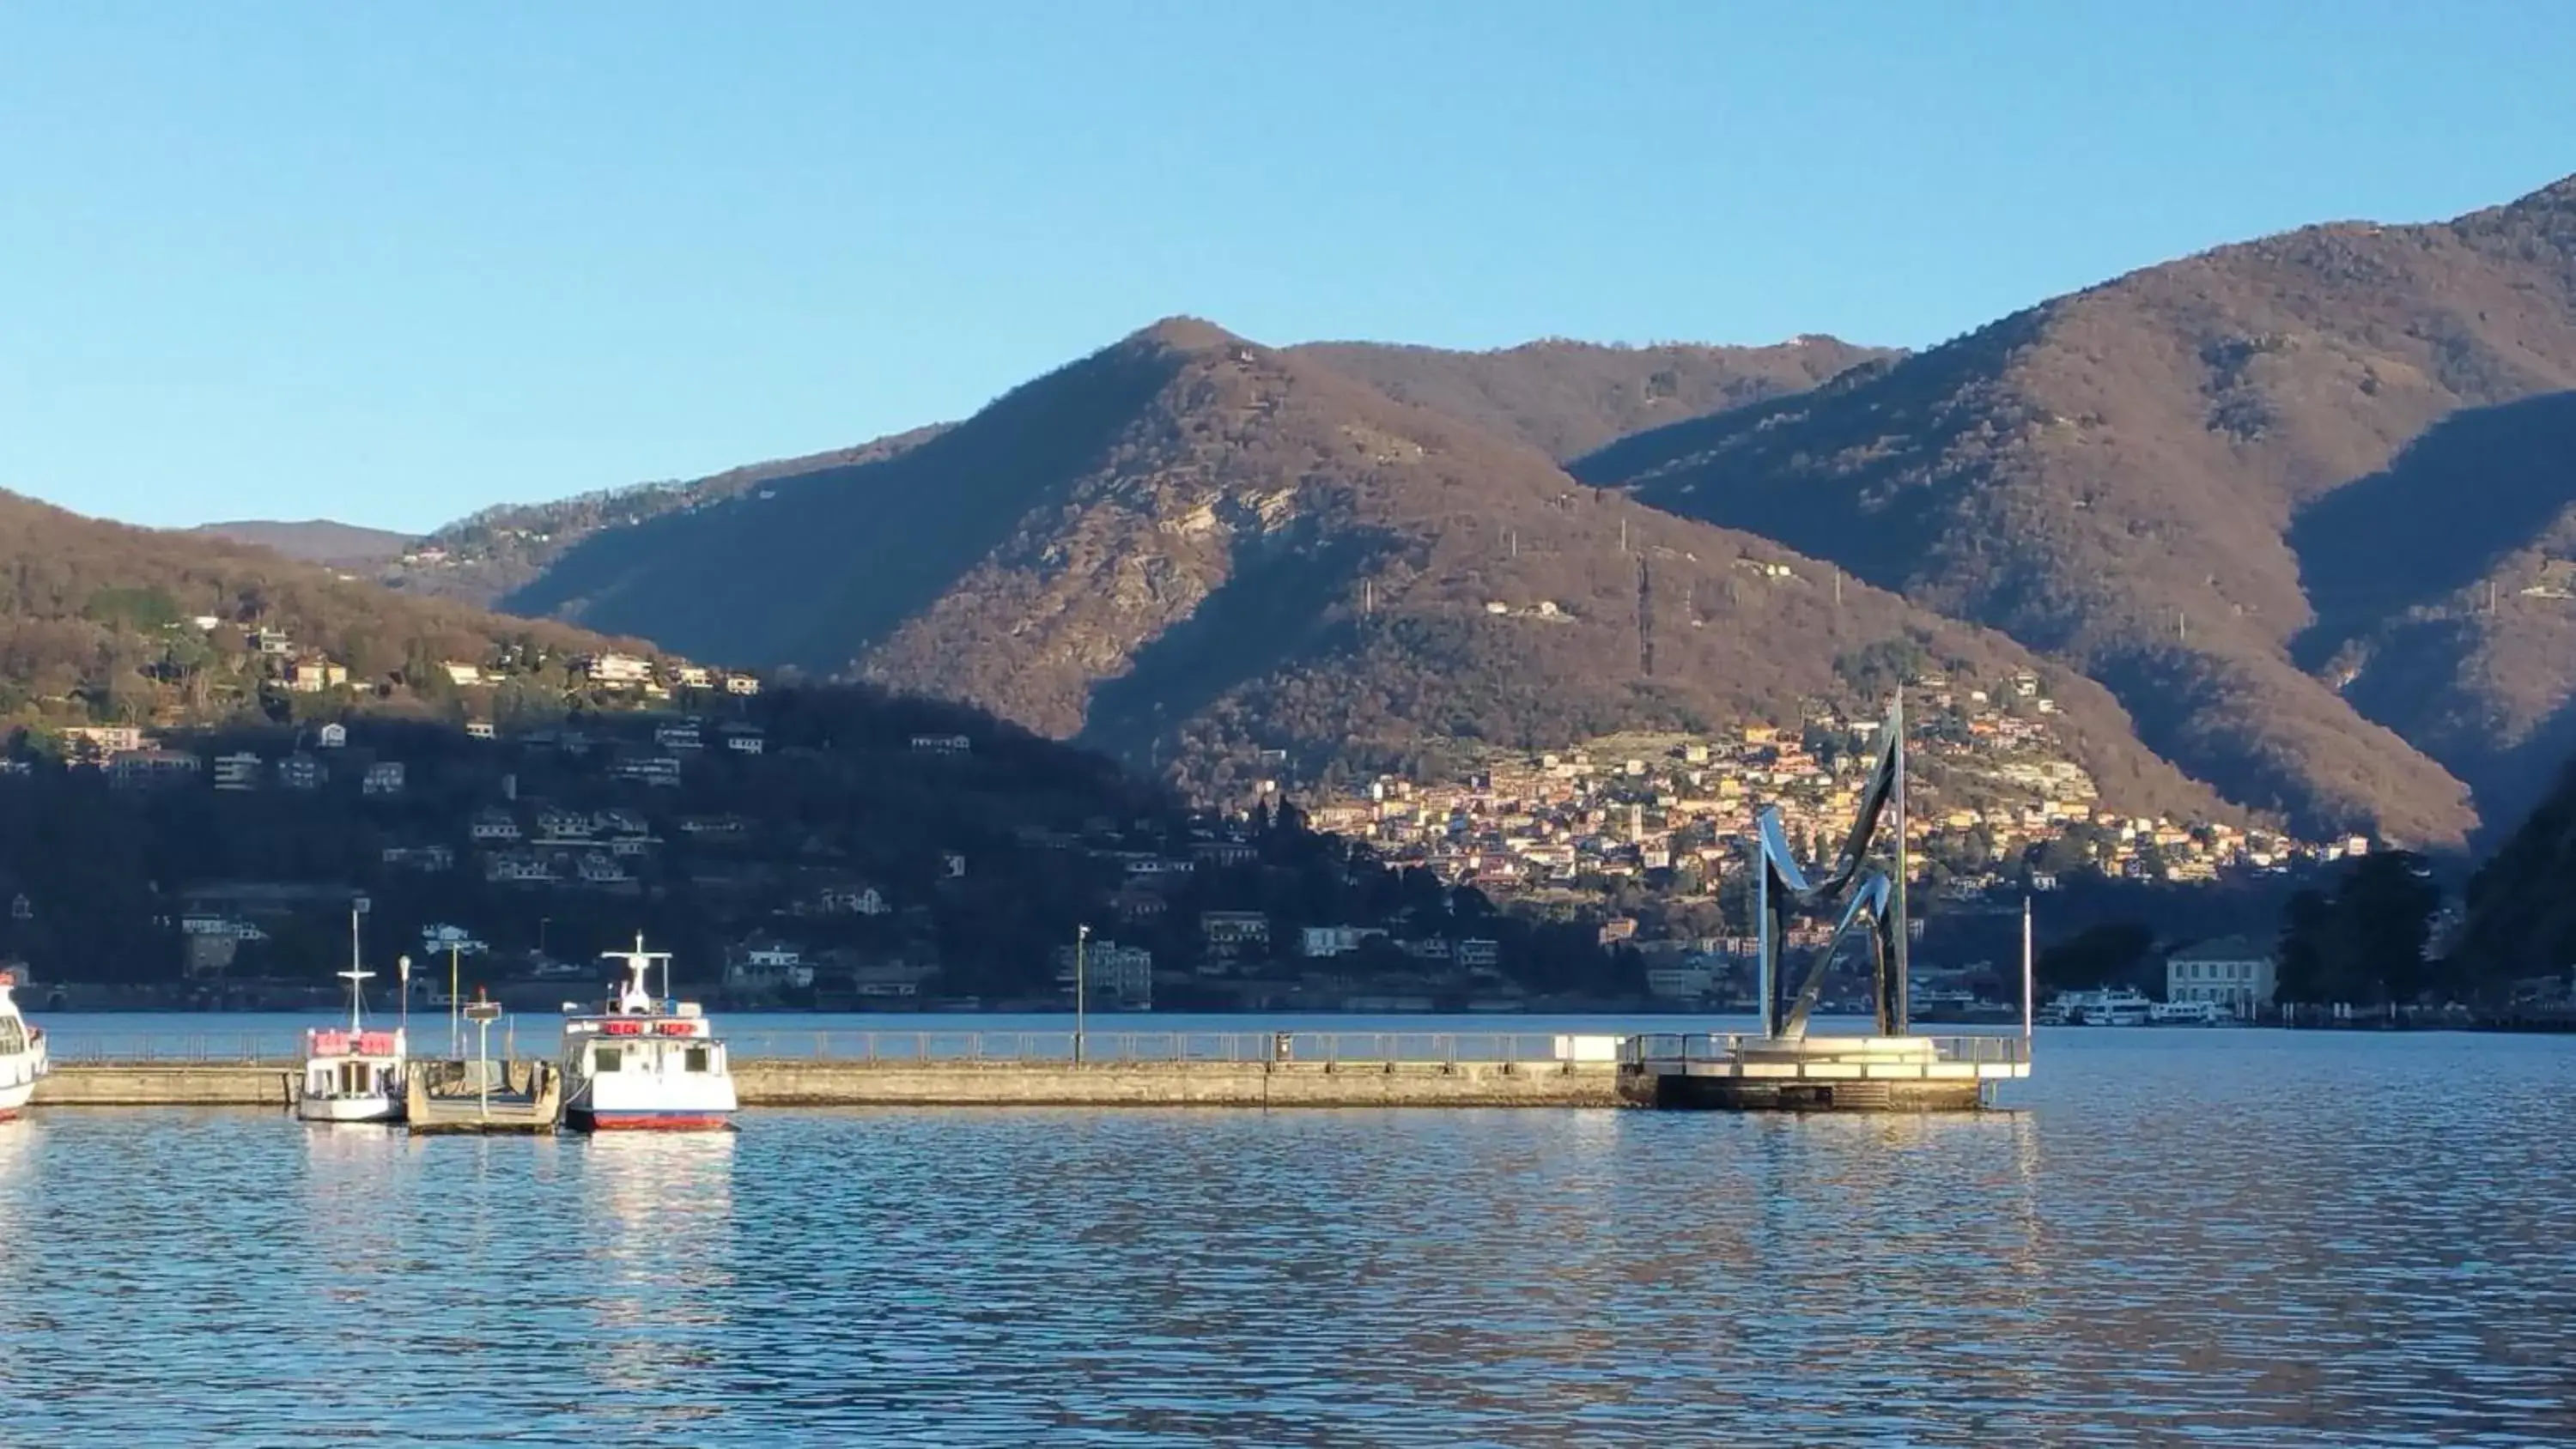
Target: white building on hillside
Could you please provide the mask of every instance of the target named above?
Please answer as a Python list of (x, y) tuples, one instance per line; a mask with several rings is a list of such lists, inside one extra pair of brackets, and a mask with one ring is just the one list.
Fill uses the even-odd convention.
[(2271, 948), (2242, 937), (2227, 937), (2173, 952), (2167, 959), (2167, 1000), (2175, 1002), (2214, 1002), (2237, 1017), (2253, 1017), (2270, 1011), (2276, 990), (2276, 964)]

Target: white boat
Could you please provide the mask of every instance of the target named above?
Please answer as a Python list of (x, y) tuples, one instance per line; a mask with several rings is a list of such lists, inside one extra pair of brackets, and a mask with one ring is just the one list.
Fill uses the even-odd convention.
[(639, 933), (633, 951), (603, 953), (603, 959), (623, 962), (627, 976), (603, 1010), (592, 1014), (568, 1006), (564, 1029), (563, 1062), (565, 1121), (577, 1130), (706, 1130), (729, 1128), (738, 1104), (725, 1044), (717, 1038), (698, 1003), (655, 998), (648, 977), (653, 963), (662, 963), (666, 999), (670, 954), (647, 951)]
[(2148, 1024), (2154, 1003), (2131, 987), (2090, 991), (2061, 992), (2038, 1017), (2042, 1024), (2135, 1026)]
[(2153, 1004), (2146, 996), (2132, 988), (2119, 988), (2100, 992), (2084, 1008), (2084, 1019), (2087, 1024), (2115, 1026), (2140, 1026), (2148, 1023)]
[(363, 1023), (363, 982), (374, 975), (358, 966), (358, 926), (355, 912), (351, 916), (352, 967), (337, 974), (351, 983), (349, 1026), (310, 1029), (306, 1034), (305, 1063), (296, 1114), (306, 1122), (387, 1123), (402, 1121), (406, 1112), (406, 1044), (403, 1030), (368, 1030)]
[(18, 1117), (49, 1068), (45, 1032), (25, 1022), (14, 1000), (15, 974), (0, 970), (0, 1122)]
[(2150, 1014), (2150, 1023), (2157, 1025), (2220, 1025), (2233, 1019), (2214, 1001), (2167, 1001), (2153, 1004)]

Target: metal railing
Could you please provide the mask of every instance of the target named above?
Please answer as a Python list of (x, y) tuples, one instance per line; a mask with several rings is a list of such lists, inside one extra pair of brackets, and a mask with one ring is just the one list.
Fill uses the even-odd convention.
[[(1742, 1047), (1759, 1044), (1765, 1039), (1753, 1034), (1649, 1033), (1622, 1038), (1618, 1060), (1629, 1066), (1676, 1062), (1719, 1062), (1733, 1059)], [(1930, 1043), (1936, 1062), (1986, 1065), (2024, 1063), (2030, 1059), (2029, 1043), (2021, 1034), (1994, 1033), (1904, 1037), (1905, 1041)]]
[[(1608, 1037), (1534, 1033), (1263, 1031), (1210, 1032), (1115, 1030), (1083, 1033), (1081, 1058), (1092, 1064), (1251, 1063), (1536, 1065), (1609, 1060)], [(722, 1034), (735, 1061), (794, 1060), (883, 1063), (1006, 1064), (1072, 1063), (1077, 1035), (1071, 1030), (936, 1031), (753, 1029)], [(80, 1033), (50, 1038), (50, 1057), (56, 1064), (270, 1064), (300, 1060), (304, 1046), (300, 1030), (236, 1033)], [(558, 1048), (556, 1034), (521, 1021), (515, 1034), (529, 1038), (526, 1054), (552, 1056)], [(448, 1048), (442, 1032), (413, 1032), (412, 1054), (424, 1058), (443, 1056)]]

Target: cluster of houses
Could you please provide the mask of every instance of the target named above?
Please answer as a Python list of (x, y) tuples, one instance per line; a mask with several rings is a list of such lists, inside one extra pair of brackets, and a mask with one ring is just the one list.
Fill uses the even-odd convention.
[[(1752, 724), (1719, 738), (1639, 737), (1502, 760), (1455, 780), (1376, 779), (1362, 794), (1317, 807), (1310, 815), (1316, 827), (1367, 839), (1391, 862), (1430, 868), (1445, 879), (1502, 894), (1610, 883), (1669, 869), (1694, 869), (1708, 886), (1749, 856), (1758, 812), (1777, 806), (1791, 840), (1829, 855), (1852, 819), (1874, 755), (1874, 725), (1819, 713), (1794, 729)], [(2053, 871), (2025, 868), (2033, 847), (2068, 841), (2060, 857), (2114, 877), (2207, 881), (2228, 870), (2285, 870), (2301, 862), (2367, 853), (2364, 837), (2310, 844), (2273, 832), (2132, 815), (2105, 806), (2085, 769), (2059, 752), (2050, 722), (2055, 707), (2023, 673), (1996, 692), (1952, 688), (1937, 675), (1917, 681), (1925, 706), (1916, 717), (1908, 837), (1920, 857), (1945, 863), (1947, 891), (1973, 898), (2010, 884), (2051, 888)]]
[(665, 697), (679, 690), (716, 691), (743, 698), (760, 693), (760, 679), (749, 673), (725, 671), (677, 661), (658, 661), (616, 652), (603, 652), (582, 657), (574, 662), (585, 680), (595, 687), (611, 690), (631, 690), (647, 698)]

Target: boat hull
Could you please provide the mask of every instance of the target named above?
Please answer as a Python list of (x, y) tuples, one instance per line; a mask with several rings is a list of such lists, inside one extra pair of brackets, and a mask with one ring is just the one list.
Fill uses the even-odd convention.
[(329, 1123), (393, 1123), (401, 1121), (405, 1114), (403, 1099), (397, 1097), (363, 1096), (339, 1098), (304, 1097), (297, 1103), (297, 1115), (302, 1121)]
[(20, 1116), (48, 1067), (42, 1052), (16, 1055), (0, 1062), (0, 1121), (11, 1120)]
[(734, 1125), (731, 1112), (714, 1110), (600, 1110), (574, 1107), (566, 1112), (566, 1123), (576, 1130), (590, 1132), (621, 1131), (730, 1131)]

